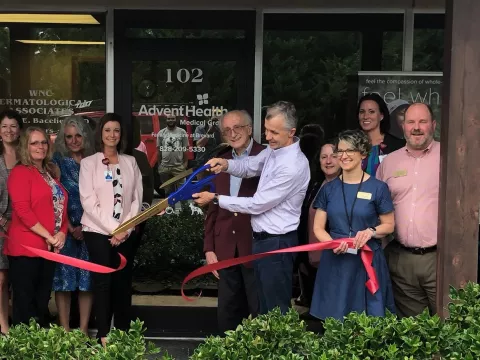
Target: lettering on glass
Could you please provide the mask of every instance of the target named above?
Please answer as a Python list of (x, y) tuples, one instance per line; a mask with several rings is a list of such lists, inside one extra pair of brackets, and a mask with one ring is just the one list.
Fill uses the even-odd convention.
[[(203, 72), (202, 70), (198, 68), (194, 68), (190, 70), (184, 68), (180, 68), (176, 73), (176, 78), (178, 82), (183, 83), (191, 82), (194, 83), (199, 83), (203, 82)], [(166, 69), (167, 73), (167, 79), (166, 83), (171, 83), (173, 82), (172, 77), (172, 69)]]

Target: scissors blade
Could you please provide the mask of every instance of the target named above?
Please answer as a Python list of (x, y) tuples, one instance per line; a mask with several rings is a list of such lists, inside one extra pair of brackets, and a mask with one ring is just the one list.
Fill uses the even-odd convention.
[(114, 235), (118, 234), (136, 226), (146, 220), (158, 214), (164, 210), (169, 206), (168, 199), (167, 198), (158, 202), (158, 203), (143, 211), (134, 217), (124, 222), (117, 227), (112, 233)]
[(188, 176), (193, 173), (193, 169), (189, 169), (177, 175), (165, 182), (160, 186), (160, 189), (164, 188)]

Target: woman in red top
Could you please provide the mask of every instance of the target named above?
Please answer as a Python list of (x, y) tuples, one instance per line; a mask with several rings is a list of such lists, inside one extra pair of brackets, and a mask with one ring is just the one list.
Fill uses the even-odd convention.
[(53, 249), (58, 252), (63, 246), (68, 224), (66, 207), (67, 201), (67, 193), (55, 178), (54, 168), (50, 162), (51, 156), (51, 145), (43, 129), (35, 127), (29, 127), (21, 137), (18, 150), (19, 154), (19, 164), (13, 168), (8, 179), (7, 186), (13, 209), (11, 222), (4, 247), (4, 253), (8, 256), (10, 268), (10, 276), (13, 292), (13, 324), (28, 323), (33, 316), (42, 326), (48, 325), (48, 306), (52, 285), (54, 270), (54, 264), (31, 253), (25, 246), (46, 250)]

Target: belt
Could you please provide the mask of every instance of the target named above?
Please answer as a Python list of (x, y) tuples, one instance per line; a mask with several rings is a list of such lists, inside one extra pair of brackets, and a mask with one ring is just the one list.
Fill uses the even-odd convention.
[(293, 230), (295, 231), (291, 231), (284, 234), (271, 234), (267, 232), (263, 231), (261, 232), (257, 232), (253, 231), (253, 235), (256, 240), (263, 240), (268, 238), (281, 236), (288, 235), (297, 231), (298, 230)]
[(396, 240), (393, 241), (401, 248), (412, 253), (413, 254), (421, 255), (432, 252), (437, 250), (437, 245), (436, 245), (429, 247), (408, 247), (402, 244)]

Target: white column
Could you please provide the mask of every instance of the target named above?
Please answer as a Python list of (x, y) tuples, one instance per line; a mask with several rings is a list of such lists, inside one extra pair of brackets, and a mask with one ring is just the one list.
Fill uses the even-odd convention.
[(403, 41), (403, 46), (402, 71), (413, 71), (413, 53), (414, 31), (414, 12), (412, 8), (407, 8), (409, 9), (405, 9), (404, 16)]
[(108, 8), (106, 16), (106, 27), (105, 31), (106, 45), (106, 107), (106, 112), (114, 112), (114, 14), (113, 8)]
[(254, 87), (254, 110), (253, 119), (254, 123), (253, 128), (253, 137), (257, 142), (261, 142), (262, 125), (262, 121), (261, 117), (262, 113), (262, 77), (263, 55), (263, 9), (257, 9), (256, 12), (255, 37), (255, 64)]

